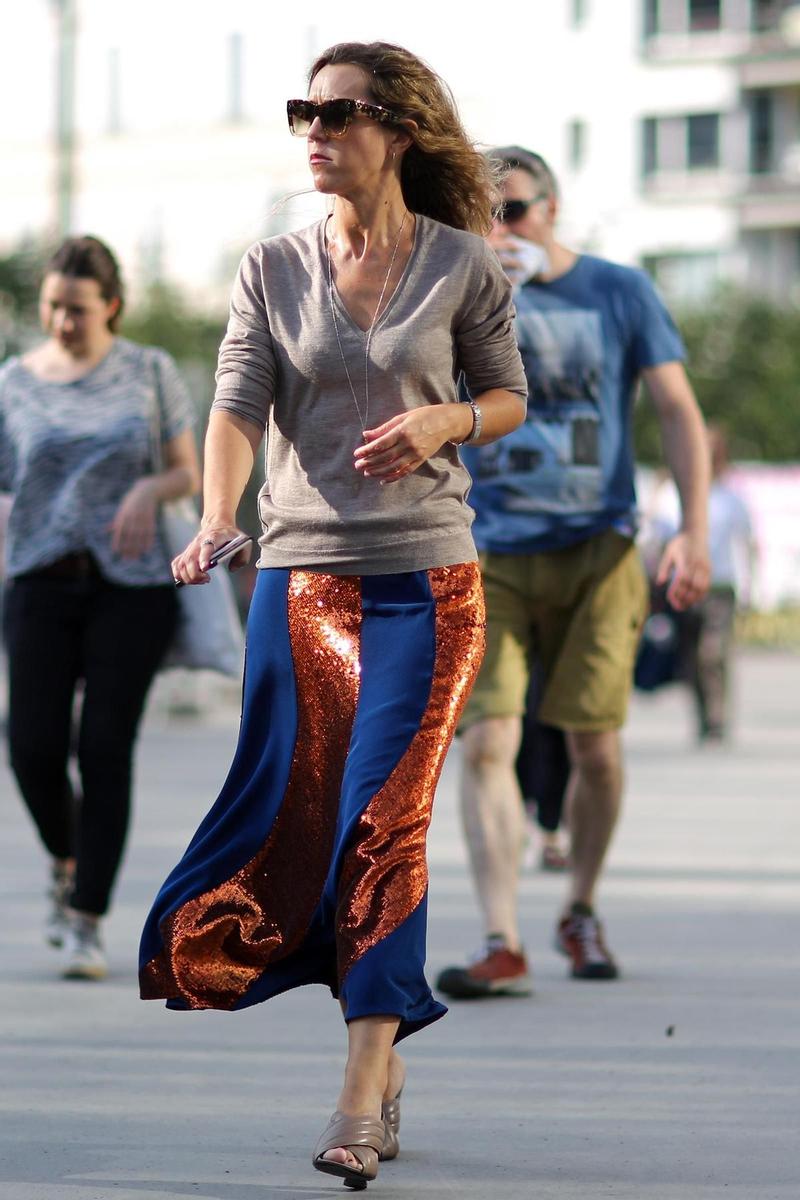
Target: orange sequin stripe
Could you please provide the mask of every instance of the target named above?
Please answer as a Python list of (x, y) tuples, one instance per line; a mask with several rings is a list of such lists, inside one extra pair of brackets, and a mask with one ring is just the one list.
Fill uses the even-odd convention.
[(400, 926), (424, 899), (428, 881), (425, 843), (436, 788), (446, 754), (483, 657), (485, 641), (485, 617), (480, 572), (476, 562), (456, 566), (430, 569), (428, 575), (436, 605), (434, 670), (429, 700), (418, 731), (406, 752), (386, 782), (365, 807), (354, 834), (354, 844), (345, 857), (340, 880), (337, 922), (339, 981), (363, 954)]
[(297, 693), (297, 734), (286, 793), (263, 849), (230, 879), (184, 904), (161, 925), (165, 951), (144, 968), (148, 996), (181, 996), (191, 1008), (231, 1009), (270, 963), (286, 957), (301, 944), (322, 893), (332, 855), (341, 783), (359, 692), (361, 603), (360, 579), (292, 570), (289, 581), (288, 618)]

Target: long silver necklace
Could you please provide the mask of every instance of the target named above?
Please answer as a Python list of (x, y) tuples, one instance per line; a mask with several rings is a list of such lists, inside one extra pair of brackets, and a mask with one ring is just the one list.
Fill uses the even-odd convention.
[(377, 304), (367, 333), (365, 345), (365, 408), (363, 417), (344, 353), (337, 320), (333, 292), (332, 262), (329, 241), (327, 235), (327, 220), (324, 232), (328, 270), (329, 300), (332, 318), (341, 360), (344, 368), (363, 435), (368, 425), (370, 399), (369, 394), (369, 359), (372, 337), (392, 270), (396, 258), (408, 212), (406, 211), (403, 217)]

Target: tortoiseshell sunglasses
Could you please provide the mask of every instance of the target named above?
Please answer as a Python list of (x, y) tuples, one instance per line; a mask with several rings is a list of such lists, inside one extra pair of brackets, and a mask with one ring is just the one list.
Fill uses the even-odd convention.
[(315, 118), (319, 118), (324, 135), (333, 138), (340, 138), (345, 135), (355, 114), (360, 112), (367, 117), (380, 123), (396, 123), (397, 119), (396, 115), (386, 108), (359, 100), (347, 98), (338, 98), (318, 103), (300, 98), (287, 101), (287, 112), (290, 131), (294, 136), (306, 136)]

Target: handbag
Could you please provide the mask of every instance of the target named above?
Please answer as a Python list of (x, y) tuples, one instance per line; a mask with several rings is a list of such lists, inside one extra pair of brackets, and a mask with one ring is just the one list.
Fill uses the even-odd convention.
[(634, 685), (639, 691), (651, 692), (676, 681), (679, 677), (678, 669), (679, 665), (678, 633), (674, 617), (665, 611), (650, 616), (645, 623), (636, 659), (634, 673)]
[[(178, 588), (179, 618), (176, 633), (160, 669), (182, 668), (196, 670), (212, 670), (234, 678), (241, 678), (244, 655), (244, 635), (232, 584), (227, 570), (220, 567), (211, 572), (209, 584)], [(170, 559), (183, 551), (199, 532), (199, 517), (193, 500), (189, 496), (161, 504), (160, 525), (163, 543)], [(149, 415), (152, 466), (157, 473), (165, 470), (162, 437), (163, 401), (157, 362), (153, 359), (153, 373), (155, 382), (154, 399)]]
[(680, 679), (681, 655), (679, 616), (666, 600), (666, 588), (651, 585), (650, 602), (651, 612), (644, 624), (636, 658), (634, 672), (634, 685), (638, 691), (653, 692)]

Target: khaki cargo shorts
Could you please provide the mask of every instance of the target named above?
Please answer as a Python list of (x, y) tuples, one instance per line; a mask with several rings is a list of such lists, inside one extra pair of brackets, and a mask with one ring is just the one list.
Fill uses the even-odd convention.
[(461, 722), (461, 729), (488, 717), (521, 716), (524, 712), (531, 663), (539, 663), (543, 674), (543, 692), (538, 714), (543, 722), (567, 730), (600, 732), (620, 728), (626, 720), (635, 656), (648, 605), (648, 586), (636, 547), (630, 539), (608, 529), (579, 544), (561, 550), (525, 555), (480, 554), (487, 616), (487, 642), (484, 660)]

